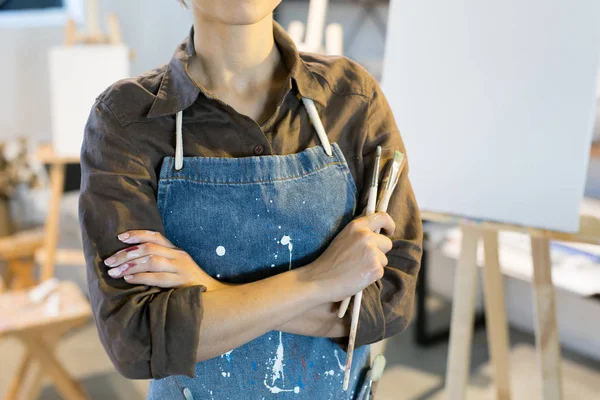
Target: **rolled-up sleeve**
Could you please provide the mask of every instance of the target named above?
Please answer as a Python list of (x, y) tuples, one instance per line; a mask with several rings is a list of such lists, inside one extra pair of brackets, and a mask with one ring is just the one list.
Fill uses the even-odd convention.
[[(410, 322), (413, 312), (416, 282), (422, 255), (422, 225), (418, 207), (408, 176), (408, 161), (390, 199), (387, 212), (395, 222), (395, 232), (389, 236), (393, 243), (393, 248), (387, 254), (388, 264), (384, 269), (383, 278), (364, 289), (356, 341), (356, 346), (373, 343), (404, 331)], [(379, 85), (374, 79), (370, 79), (372, 97), (369, 104), (368, 125), (362, 152), (365, 179), (360, 195), (360, 213), (366, 205), (376, 148), (379, 144), (382, 148), (382, 155), (380, 167), (380, 181), (386, 164), (393, 158), (396, 149), (406, 155), (405, 147), (391, 110)]]
[(79, 201), (79, 217), (87, 269), (87, 281), (94, 318), (101, 342), (118, 372), (129, 379), (157, 379), (172, 375), (184, 375), (193, 376), (202, 314), (202, 294), (206, 289), (203, 285), (177, 289), (169, 289), (129, 284), (123, 280), (110, 277), (103, 260), (127, 246), (116, 238), (118, 233), (133, 229), (145, 229), (165, 233), (156, 202), (157, 177), (154, 168), (149, 168), (128, 135), (127, 127), (123, 127), (109, 106), (100, 99), (93, 106), (86, 127), (81, 153), (81, 191)]

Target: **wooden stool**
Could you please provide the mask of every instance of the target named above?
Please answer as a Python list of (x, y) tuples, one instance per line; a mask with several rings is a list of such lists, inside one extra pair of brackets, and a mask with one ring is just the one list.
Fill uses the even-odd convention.
[(26, 356), (19, 366), (18, 370), (9, 387), (5, 400), (17, 400), (25, 388), (23, 384), (35, 362), (39, 363), (39, 369), (33, 373), (33, 381), (25, 398), (30, 399), (37, 398), (44, 374), (49, 375), (54, 382), (58, 391), (66, 400), (82, 400), (88, 398), (78, 383), (70, 377), (68, 373), (54, 355), (54, 348), (64, 333), (87, 322), (91, 315), (91, 309), (87, 300), (76, 285), (70, 282), (62, 282), (53, 293), (59, 293), (60, 299), (60, 306), (57, 314), (53, 315), (48, 313), (46, 301), (36, 304), (30, 303), (28, 291), (12, 291), (0, 295), (0, 338), (11, 336), (18, 338), (27, 348)]
[(556, 240), (600, 245), (600, 219), (592, 216), (581, 216), (580, 229), (577, 233), (556, 232), (506, 224), (478, 221), (471, 221), (453, 216), (423, 211), (421, 216), (427, 220), (445, 222), (459, 222), (463, 234), (461, 252), (455, 276), (451, 327), (448, 360), (446, 374), (446, 398), (450, 400), (462, 400), (466, 398), (466, 390), (469, 376), (473, 323), (475, 310), (477, 267), (477, 249), (479, 240), (483, 238), (484, 260), (483, 276), (488, 345), (495, 376), (496, 399), (505, 400), (510, 398), (508, 327), (504, 299), (503, 279), (500, 268), (498, 249), (498, 231), (516, 231), (530, 234), (534, 274), (532, 284), (535, 297), (534, 304), (536, 313), (535, 332), (543, 399), (562, 399), (562, 384), (560, 362), (560, 347), (556, 319), (555, 293), (551, 274), (550, 241)]
[[(6, 237), (0, 237), (0, 261), (6, 262), (7, 267), (2, 277), (7, 289), (11, 289), (18, 290), (37, 285), (34, 275), (35, 262), (34, 258), (36, 251), (42, 248), (44, 241), (44, 229), (35, 229), (17, 233)], [(0, 286), (0, 294), (4, 288)]]

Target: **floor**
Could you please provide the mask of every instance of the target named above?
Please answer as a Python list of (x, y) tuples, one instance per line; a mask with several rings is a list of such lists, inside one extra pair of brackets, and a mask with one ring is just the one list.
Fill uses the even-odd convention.
[[(428, 348), (419, 348), (413, 344), (411, 328), (405, 333), (388, 340), (385, 349), (387, 366), (378, 390), (378, 400), (407, 400), (444, 399), (443, 388), (448, 344), (444, 343)], [(138, 400), (145, 399), (148, 381), (129, 381), (115, 372), (99, 341), (94, 325), (90, 324), (70, 334), (59, 347), (58, 354), (68, 371), (80, 380), (92, 399)], [(540, 398), (540, 386), (537, 378), (536, 357), (532, 336), (515, 330), (511, 330), (511, 366), (513, 398), (527, 400)], [(563, 374), (565, 399), (581, 400), (597, 398), (597, 394), (600, 390), (600, 361), (594, 361), (573, 353), (563, 352)], [(472, 373), (468, 389), (468, 399), (494, 399), (492, 371), (489, 362), (484, 329), (474, 334), (472, 361)], [(15, 364), (23, 355), (22, 345), (11, 338), (0, 342), (0, 398), (4, 393), (15, 370)], [(449, 317), (449, 304), (433, 297), (429, 303), (432, 312), (434, 326), (446, 323)], [(43, 390), (39, 400), (50, 400), (61, 399), (49, 383)], [(67, 270), (58, 270), (59, 275), (72, 275), (75, 280), (81, 282), (81, 277), (78, 273), (74, 275), (72, 267)]]

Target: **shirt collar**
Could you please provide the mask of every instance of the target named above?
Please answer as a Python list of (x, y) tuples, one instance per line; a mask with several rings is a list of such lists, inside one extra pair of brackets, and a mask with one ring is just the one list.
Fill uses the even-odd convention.
[[(165, 71), (157, 94), (147, 115), (148, 119), (168, 115), (172, 115), (187, 108), (193, 104), (200, 93), (207, 94), (187, 75), (186, 68), (189, 61), (195, 54), (194, 39), (194, 28), (192, 25), (189, 35), (177, 48)], [(300, 95), (311, 99), (325, 106), (325, 94), (322, 87), (316, 77), (302, 59), (293, 41), (281, 25), (273, 21), (274, 40), (279, 49), (286, 67), (290, 71), (289, 75), (290, 83), (293, 81)]]

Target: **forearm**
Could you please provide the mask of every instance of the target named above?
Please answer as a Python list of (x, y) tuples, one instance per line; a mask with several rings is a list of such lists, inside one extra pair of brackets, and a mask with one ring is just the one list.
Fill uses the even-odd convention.
[(307, 278), (307, 266), (296, 269), (255, 282), (239, 285), (227, 285), (217, 290), (211, 290), (204, 293), (202, 298), (204, 312), (201, 324), (197, 360), (201, 361), (215, 357), (240, 346), (258, 337), (287, 323), (302, 314), (324, 303), (321, 291), (318, 290), (316, 285)]
[(349, 336), (350, 326), (349, 313), (342, 319), (338, 318), (337, 314), (340, 302), (328, 302), (319, 305), (309, 310), (280, 326), (275, 329), (290, 333), (308, 336), (329, 337), (333, 338)]
[[(337, 314), (340, 302), (327, 302), (318, 305), (304, 312), (274, 329), (284, 332), (307, 336), (328, 337), (332, 338), (349, 336), (350, 328), (350, 324), (349, 313), (346, 313), (345, 318), (339, 319)], [(231, 287), (241, 286), (242, 285), (215, 281), (206, 284), (208, 291), (211, 291)]]

